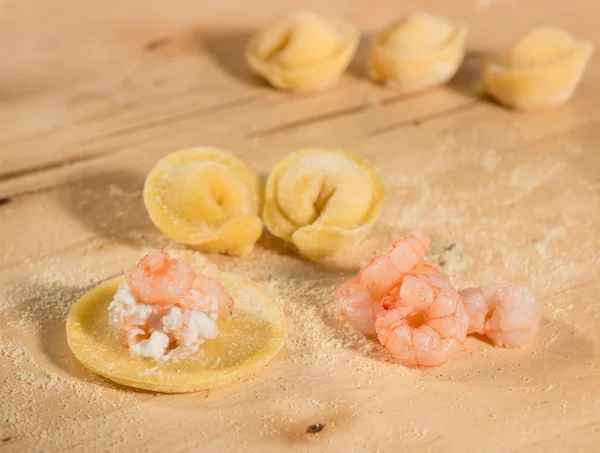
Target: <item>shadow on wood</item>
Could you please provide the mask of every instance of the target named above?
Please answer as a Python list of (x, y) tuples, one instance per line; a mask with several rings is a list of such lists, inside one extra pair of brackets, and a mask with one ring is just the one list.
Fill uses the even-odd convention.
[(458, 71), (452, 79), (448, 82), (447, 87), (453, 90), (473, 98), (482, 98), (484, 95), (482, 84), (482, 71), (484, 61), (490, 57), (490, 54), (480, 51), (467, 51), (463, 61)]
[(208, 31), (197, 34), (200, 46), (209, 54), (220, 69), (228, 76), (245, 84), (263, 88), (270, 87), (266, 81), (251, 72), (245, 60), (245, 48), (251, 36), (251, 32), (247, 31), (239, 31), (230, 33), (215, 31)]
[(275, 252), (279, 255), (297, 259), (306, 263), (311, 262), (294, 251), (295, 250), (291, 246), (287, 244), (281, 239), (275, 236), (271, 233), (265, 227), (262, 234), (257, 243), (257, 245), (261, 246), (266, 249)]
[[(459, 354), (446, 366), (429, 373), (437, 379), (474, 383), (478, 385), (501, 386), (511, 385), (516, 386), (532, 386), (548, 383), (559, 382), (572, 376), (575, 369), (579, 379), (594, 378), (593, 370), (590, 366), (593, 355), (593, 342), (572, 326), (557, 320), (543, 319), (533, 346), (521, 349), (496, 348), (484, 337), (470, 335), (467, 340), (467, 349)], [(480, 364), (482, 355), (490, 365), (473, 367), (474, 362)]]
[(71, 186), (69, 190), (64, 192), (63, 201), (65, 208), (90, 231), (105, 239), (139, 247), (163, 248), (172, 242), (154, 227), (145, 209), (142, 197), (142, 191), (144, 180), (144, 175), (128, 171), (115, 170), (98, 173), (85, 177)]
[(346, 72), (354, 78), (365, 80), (370, 80), (367, 71), (367, 65), (369, 48), (373, 35), (369, 34), (361, 35), (357, 50)]

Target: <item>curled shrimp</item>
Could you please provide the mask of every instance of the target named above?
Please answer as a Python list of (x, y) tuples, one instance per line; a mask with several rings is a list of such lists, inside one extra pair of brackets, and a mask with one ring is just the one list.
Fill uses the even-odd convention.
[(524, 347), (530, 344), (536, 335), (541, 317), (541, 309), (539, 303), (527, 289), (503, 282), (497, 282), (484, 285), (478, 288), (467, 288), (460, 291), (470, 321), (469, 332), (482, 334), (491, 339), (496, 346), (511, 347)]
[[(376, 334), (375, 323), (376, 317), (387, 310), (381, 305), (381, 300), (373, 299), (368, 289), (360, 283), (356, 277), (345, 282), (338, 287), (334, 295), (334, 302), (337, 312), (342, 315), (353, 328), (358, 331), (365, 334), (372, 335)], [(448, 277), (442, 272), (440, 268), (432, 264), (424, 262), (418, 265), (412, 272), (412, 274), (428, 274), (435, 275), (447, 281)]]
[(375, 320), (378, 314), (383, 311), (381, 304), (370, 296), (369, 290), (359, 283), (357, 277), (347, 281), (338, 287), (334, 295), (334, 302), (337, 312), (343, 316), (354, 329), (365, 334), (371, 335), (376, 333), (375, 326)]
[(378, 339), (388, 351), (402, 363), (409, 366), (432, 367), (443, 365), (461, 348), (465, 341), (469, 324), (469, 319), (459, 294), (450, 284), (446, 278), (433, 274), (420, 273), (406, 275), (401, 284), (381, 300), (381, 304), (386, 311), (376, 319), (375, 324)]
[(358, 276), (344, 283), (338, 287), (334, 295), (334, 302), (336, 309), (349, 323), (355, 329), (366, 334), (375, 334), (375, 319), (383, 310), (379, 302), (382, 297), (399, 284), (408, 272), (441, 272), (438, 268), (422, 261), (430, 242), (428, 235), (423, 230), (412, 230), (398, 241), (394, 242), (388, 250), (372, 258), (359, 272)]
[(425, 274), (434, 275), (448, 282), (449, 282), (449, 278), (447, 274), (438, 266), (434, 264), (426, 262), (423, 262), (417, 266), (411, 273), (412, 275)]
[(226, 318), (230, 316), (234, 302), (232, 298), (222, 285), (217, 280), (196, 272), (188, 264), (181, 260), (171, 258), (167, 252), (161, 251), (150, 253), (142, 258), (137, 265), (126, 272), (126, 280), (132, 294), (136, 300), (149, 304), (166, 306), (175, 305), (188, 309), (217, 313), (219, 317)]
[(192, 288), (196, 277), (196, 271), (183, 261), (176, 259), (170, 259), (170, 255), (165, 251), (151, 252), (142, 258), (136, 266), (126, 271), (125, 278), (131, 292), (138, 301), (150, 304), (165, 305), (171, 305), (178, 304)]
[(234, 304), (234, 300), (225, 289), (219, 281), (202, 274), (197, 274), (193, 283), (193, 287), (186, 299), (187, 307), (206, 312), (216, 312), (220, 318), (228, 319), (231, 315)]
[(422, 230), (417, 229), (412, 230), (399, 240), (394, 242), (387, 251), (372, 258), (360, 271), (357, 277), (357, 281), (368, 289), (372, 298), (376, 299), (384, 296), (393, 288), (398, 285), (406, 274), (412, 271), (422, 263), (425, 253), (429, 246), (430, 242), (429, 236)]

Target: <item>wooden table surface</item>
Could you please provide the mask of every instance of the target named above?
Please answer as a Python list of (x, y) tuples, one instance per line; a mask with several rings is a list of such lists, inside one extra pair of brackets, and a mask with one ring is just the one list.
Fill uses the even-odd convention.
[[(518, 114), (475, 96), (479, 64), (486, 55), (498, 52), (534, 26), (558, 24), (580, 37), (600, 42), (596, 0), (477, 0), (433, 1), (335, 0), (302, 2), (302, 7), (348, 19), (363, 29), (365, 38), (346, 76), (327, 92), (296, 97), (274, 90), (250, 75), (243, 60), (243, 45), (254, 28), (290, 11), (289, 1), (143, 0), (84, 2), (73, 0), (1, 0), (0, 5), (2, 54), (0, 65), (0, 451), (243, 451), (594, 452), (600, 443), (600, 107), (600, 57), (594, 56), (572, 101), (566, 106), (535, 114)], [(272, 363), (256, 375), (223, 388), (187, 395), (158, 395), (130, 390), (91, 375), (72, 358), (65, 341), (64, 322), (69, 306), (94, 283), (118, 274), (147, 251), (161, 246), (200, 265), (216, 266), (254, 279), (276, 295), (285, 306), (290, 326), (287, 346)], [(140, 191), (146, 171), (166, 152), (205, 143), (233, 151), (264, 175), (280, 157), (303, 146), (342, 147), (372, 161), (383, 177), (389, 192), (382, 215), (372, 235), (337, 268), (306, 262), (285, 251), (277, 241), (265, 236), (251, 256), (240, 259), (187, 251), (161, 236), (145, 215)], [(356, 264), (410, 228), (419, 226), (432, 234), (431, 258), (443, 264), (458, 287), (504, 279), (528, 286), (543, 305), (543, 319), (535, 346), (525, 350), (499, 350), (474, 337), (449, 365), (436, 370), (410, 370), (388, 360), (377, 342), (356, 336), (330, 313), (332, 289), (356, 270)], [(449, 85), (403, 97), (366, 79), (364, 69), (367, 37), (391, 19), (417, 7), (469, 23), (468, 55), (459, 75)], [(320, 434), (306, 433), (312, 424), (323, 424)]]

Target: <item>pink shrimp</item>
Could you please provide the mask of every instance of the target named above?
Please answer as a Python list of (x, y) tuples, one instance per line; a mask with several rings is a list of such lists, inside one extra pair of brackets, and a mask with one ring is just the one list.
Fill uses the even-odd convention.
[(497, 282), (484, 285), (478, 288), (467, 288), (460, 291), (467, 312), (470, 320), (469, 333), (477, 333), (485, 335), (492, 340), (496, 346), (511, 347), (524, 347), (531, 343), (536, 335), (541, 317), (541, 309), (538, 302), (527, 289), (503, 282)]
[(469, 318), (458, 293), (445, 278), (432, 274), (411, 274), (404, 277), (402, 283), (381, 301), (383, 308), (389, 310), (377, 318), (375, 325), (378, 339), (389, 352), (405, 365), (423, 367), (433, 367), (443, 365), (459, 350), (464, 343), (469, 325)]
[(234, 304), (234, 300), (221, 284), (221, 283), (214, 279), (198, 273), (194, 281), (192, 290), (186, 299), (186, 303), (189, 308), (200, 310), (207, 312), (217, 312), (220, 318), (228, 319), (231, 315)]
[(359, 272), (357, 279), (358, 283), (362, 285), (369, 290), (370, 295), (374, 299), (380, 298), (387, 294), (391, 289), (399, 284), (404, 276), (413, 270), (422, 263), (425, 253), (429, 246), (430, 240), (427, 234), (423, 230), (416, 229), (410, 231), (403, 237), (397, 241), (395, 241), (387, 251), (372, 258)]
[(435, 275), (440, 278), (446, 281), (450, 281), (448, 275), (438, 266), (434, 264), (426, 262), (423, 262), (417, 266), (414, 270), (410, 272), (413, 275), (422, 274), (426, 274)]
[(368, 290), (358, 282), (357, 277), (347, 281), (338, 287), (334, 295), (334, 303), (336, 307), (336, 311), (344, 317), (353, 328), (362, 333), (372, 335), (376, 333), (375, 326), (375, 320), (378, 314), (383, 311), (381, 304), (377, 301), (372, 299)]
[[(375, 323), (377, 316), (385, 311), (380, 301), (372, 298), (369, 291), (364, 286), (359, 283), (357, 277), (345, 282), (338, 287), (334, 295), (334, 303), (336, 307), (336, 311), (343, 316), (354, 329), (362, 333), (370, 335), (376, 334)], [(448, 278), (441, 269), (434, 265), (425, 262), (418, 265), (410, 274), (431, 274), (436, 275), (446, 281)]]
[(383, 310), (379, 300), (393, 288), (401, 283), (403, 277), (409, 272), (439, 271), (439, 269), (422, 261), (429, 244), (429, 238), (423, 230), (412, 230), (408, 234), (392, 244), (387, 251), (372, 258), (359, 272), (358, 276), (344, 283), (338, 287), (334, 295), (334, 302), (336, 309), (349, 323), (355, 329), (366, 334), (375, 334), (375, 319)]
[(142, 258), (137, 265), (125, 272), (126, 281), (132, 293), (137, 300), (150, 304), (167, 305), (173, 305), (179, 303), (192, 288), (196, 275), (195, 270), (182, 260), (170, 259), (169, 253), (162, 251), (150, 253)]

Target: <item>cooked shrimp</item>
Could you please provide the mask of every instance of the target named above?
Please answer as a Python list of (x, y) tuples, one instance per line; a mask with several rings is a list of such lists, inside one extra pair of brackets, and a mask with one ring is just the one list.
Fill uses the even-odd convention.
[[(359, 283), (357, 277), (345, 282), (338, 287), (334, 295), (334, 303), (336, 307), (336, 311), (343, 316), (354, 329), (362, 333), (371, 335), (376, 334), (375, 325), (375, 321), (378, 315), (385, 312), (380, 300), (372, 299), (369, 290)], [(436, 275), (444, 280), (448, 280), (447, 275), (437, 266), (424, 262), (417, 266), (410, 274), (429, 274)]]
[(163, 251), (150, 253), (142, 258), (136, 266), (126, 271), (125, 278), (131, 292), (138, 301), (150, 304), (167, 305), (173, 305), (179, 303), (192, 288), (196, 277), (196, 272), (185, 261), (170, 258), (169, 254)]
[(469, 324), (468, 316), (458, 292), (443, 278), (434, 274), (409, 274), (403, 278), (403, 282), (381, 301), (382, 307), (388, 311), (376, 319), (375, 324), (378, 339), (389, 352), (407, 366), (432, 367), (443, 365), (460, 349), (465, 340)]
[(492, 340), (496, 346), (513, 347), (524, 347), (531, 343), (536, 335), (541, 316), (541, 309), (539, 303), (527, 289), (503, 282), (496, 282), (487, 284), (478, 288), (471, 288), (463, 289), (460, 293), (470, 320), (469, 333), (477, 333), (485, 335)]
[(334, 303), (336, 307), (336, 311), (344, 317), (353, 328), (362, 333), (371, 335), (376, 333), (375, 326), (375, 320), (378, 314), (383, 311), (379, 302), (371, 298), (369, 291), (362, 285), (358, 282), (356, 277), (345, 282), (338, 287), (334, 295)]
[(421, 274), (428, 274), (435, 275), (449, 282), (449, 276), (438, 266), (434, 264), (426, 262), (422, 262), (422, 263), (418, 265), (415, 269), (410, 272), (414, 275)]
[(401, 282), (406, 272), (441, 272), (438, 267), (422, 262), (425, 252), (429, 245), (429, 238), (423, 230), (412, 230), (408, 234), (392, 244), (387, 251), (372, 258), (359, 272), (358, 276), (344, 283), (338, 287), (334, 295), (334, 302), (336, 309), (349, 323), (355, 329), (366, 334), (376, 334), (375, 323), (376, 316), (384, 311), (379, 303), (380, 299)]
[(192, 290), (186, 300), (189, 308), (206, 312), (216, 312), (220, 318), (230, 318), (234, 303), (233, 299), (221, 284), (221, 283), (214, 279), (198, 273), (194, 281)]
[(387, 251), (372, 258), (359, 272), (357, 279), (358, 283), (362, 285), (369, 290), (370, 294), (373, 299), (381, 298), (401, 282), (402, 278), (422, 263), (425, 253), (429, 246), (430, 242), (429, 236), (422, 230), (416, 229), (410, 231), (403, 237), (397, 241), (395, 241)]

